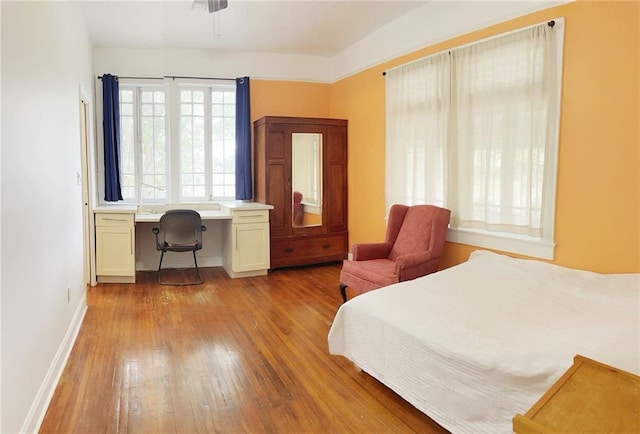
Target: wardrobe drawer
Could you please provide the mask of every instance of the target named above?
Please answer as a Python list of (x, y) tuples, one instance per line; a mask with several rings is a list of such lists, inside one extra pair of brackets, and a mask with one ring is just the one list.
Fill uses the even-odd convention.
[(299, 265), (342, 260), (346, 258), (347, 250), (347, 239), (346, 234), (339, 234), (335, 235), (315, 236), (308, 237), (272, 239), (271, 244), (271, 249), (272, 267), (292, 265)]

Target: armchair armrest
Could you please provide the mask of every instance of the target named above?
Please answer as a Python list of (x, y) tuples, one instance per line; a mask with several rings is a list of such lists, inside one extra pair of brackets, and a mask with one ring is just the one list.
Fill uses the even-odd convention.
[(396, 259), (396, 273), (401, 281), (410, 280), (437, 271), (439, 261), (439, 257), (433, 257), (432, 251), (422, 251), (424, 252), (413, 253), (400, 256)]
[(392, 247), (392, 243), (366, 243), (354, 244), (352, 249), (353, 253), (353, 261), (361, 261), (375, 259), (387, 258), (389, 255)]

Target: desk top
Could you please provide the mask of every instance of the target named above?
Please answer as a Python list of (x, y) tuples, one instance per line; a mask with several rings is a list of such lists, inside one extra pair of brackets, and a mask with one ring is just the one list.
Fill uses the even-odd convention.
[(153, 205), (145, 206), (126, 205), (100, 206), (93, 209), (94, 213), (131, 213), (135, 214), (135, 222), (158, 222), (166, 210), (171, 209), (194, 209), (198, 211), (203, 220), (223, 220), (232, 218), (232, 212), (236, 210), (242, 211), (245, 210), (266, 210), (273, 209), (273, 206), (254, 202), (249, 202), (235, 201), (233, 202), (221, 202), (217, 204), (204, 203), (200, 204)]
[[(231, 212), (227, 209), (221, 209), (219, 210), (198, 210), (202, 220), (232, 219)], [(159, 222), (160, 218), (165, 213), (145, 212), (137, 212), (135, 215), (135, 222)]]

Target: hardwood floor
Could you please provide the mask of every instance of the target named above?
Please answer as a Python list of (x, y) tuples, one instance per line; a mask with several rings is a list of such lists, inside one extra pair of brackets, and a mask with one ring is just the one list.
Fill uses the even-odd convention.
[(181, 287), (157, 285), (155, 273), (139, 272), (136, 284), (101, 284), (87, 291), (88, 311), (69, 360), (56, 390), (40, 431), (44, 433), (103, 433), (126, 432), (179, 433), (212, 432), (222, 433), (367, 432), (403, 433), (407, 432), (436, 433), (447, 432), (369, 375), (358, 370), (345, 358), (328, 354), (327, 333), (341, 301), (338, 289), (339, 264), (277, 270), (262, 278), (229, 279), (222, 268), (204, 268), (205, 285)]

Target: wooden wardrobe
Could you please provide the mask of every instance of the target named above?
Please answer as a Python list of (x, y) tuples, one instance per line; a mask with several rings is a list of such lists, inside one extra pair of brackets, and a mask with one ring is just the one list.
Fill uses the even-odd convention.
[[(254, 122), (254, 151), (255, 185), (254, 199), (258, 202), (269, 204), (275, 208), (270, 211), (270, 244), (271, 268), (339, 261), (346, 258), (348, 250), (347, 181), (347, 120), (266, 116)], [(294, 191), (297, 199), (294, 204)]]

